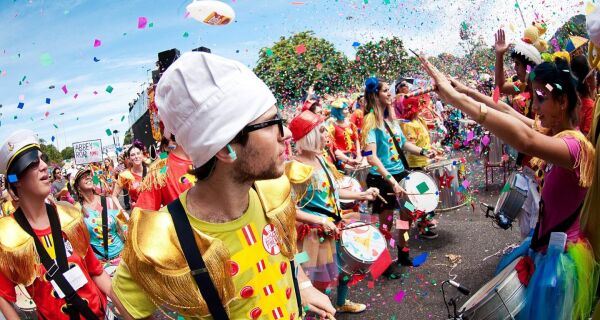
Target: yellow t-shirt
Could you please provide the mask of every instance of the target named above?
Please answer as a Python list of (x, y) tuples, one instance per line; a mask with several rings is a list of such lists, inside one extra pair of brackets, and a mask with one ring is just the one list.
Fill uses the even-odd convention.
[[(427, 127), (423, 119), (418, 117), (409, 122), (401, 122), (401, 127), (406, 139), (417, 146), (422, 148), (431, 149), (431, 144), (429, 135)], [(407, 160), (411, 168), (424, 167), (428, 165), (428, 158), (424, 156), (416, 155), (411, 153), (407, 153)]]
[[(275, 238), (276, 232), (272, 225), (268, 224), (258, 196), (254, 190), (250, 188), (248, 209), (241, 217), (233, 221), (225, 223), (209, 223), (193, 217), (187, 211), (186, 201), (187, 191), (181, 194), (180, 198), (193, 229), (222, 240), (231, 254), (233, 282), (237, 293), (236, 297), (229, 305), (231, 319), (299, 319), (299, 314), (293, 282), (291, 266), (289, 260), (281, 254)], [(150, 316), (157, 308), (141, 287), (134, 282), (126, 265), (122, 261), (113, 279), (112, 286), (116, 295), (131, 315), (135, 318), (144, 318)], [(195, 317), (185, 319), (214, 319), (211, 317)], [(167, 206), (160, 209), (167, 212)]]

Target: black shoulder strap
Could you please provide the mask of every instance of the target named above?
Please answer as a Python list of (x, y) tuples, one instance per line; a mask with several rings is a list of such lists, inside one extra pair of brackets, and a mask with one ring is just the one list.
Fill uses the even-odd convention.
[(577, 209), (561, 222), (557, 225), (551, 230), (546, 230), (544, 234), (540, 236), (539, 231), (541, 222), (539, 221), (543, 219), (544, 211), (544, 202), (540, 199), (539, 214), (540, 218), (537, 223), (531, 241), (530, 248), (534, 249), (538, 249), (543, 247), (549, 244), (550, 238), (552, 232), (566, 232), (576, 221), (579, 216), (581, 210), (583, 206), (583, 201)]
[(24, 215), (20, 207), (14, 212), (14, 217), (19, 226), (33, 238), (38, 255), (46, 270), (45, 276), (50, 280), (54, 280), (58, 286), (65, 295), (65, 299), (69, 305), (67, 311), (71, 320), (80, 320), (80, 315), (89, 320), (98, 320), (98, 318), (89, 307), (86, 301), (81, 298), (64, 276), (64, 272), (69, 270), (65, 247), (58, 215), (54, 207), (50, 204), (46, 204), (46, 209), (50, 223), (56, 257), (56, 261), (51, 258)]
[(384, 119), (384, 125), (394, 144), (396, 150), (403, 164), (405, 170), (409, 170), (409, 165), (402, 150), (398, 144), (392, 131), (387, 122)]
[(142, 176), (142, 180), (146, 177), (147, 173), (147, 169), (148, 170), (146, 165), (144, 164), (141, 166), (143, 167)]
[(105, 196), (101, 196), (102, 215), (101, 216), (102, 231), (103, 241), (104, 253), (104, 257), (107, 261), (109, 259), (108, 248), (108, 213), (106, 197)]
[(229, 320), (228, 316), (222, 303), (217, 290), (215, 287), (195, 240), (190, 222), (179, 198), (167, 205), (170, 214), (172, 218), (179, 242), (194, 279), (199, 289), (202, 296), (205, 300), (209, 310), (214, 319), (218, 319)]

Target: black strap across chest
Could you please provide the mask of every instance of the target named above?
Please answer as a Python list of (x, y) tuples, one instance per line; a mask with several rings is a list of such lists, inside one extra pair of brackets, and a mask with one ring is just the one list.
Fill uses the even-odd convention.
[(218, 319), (228, 320), (229, 318), (222, 303), (217, 290), (211, 278), (208, 270), (196, 243), (192, 228), (179, 197), (177, 199), (167, 205), (168, 210), (171, 215), (180, 245), (187, 262), (190, 268), (193, 277), (199, 289), (201, 294), (204, 299), (213, 318)]
[(14, 214), (14, 218), (21, 228), (26, 232), (34, 239), (35, 246), (40, 259), (46, 270), (45, 276), (50, 280), (54, 280), (63, 293), (68, 304), (67, 312), (68, 312), (70, 319), (80, 319), (80, 315), (88, 320), (99, 319), (89, 307), (86, 301), (81, 298), (66, 279), (64, 275), (69, 269), (60, 223), (56, 209), (51, 204), (46, 204), (46, 210), (50, 224), (54, 250), (56, 256), (56, 260), (52, 259), (36, 234), (20, 208), (18, 208)]
[(106, 197), (105, 196), (101, 196), (102, 215), (101, 218), (102, 230), (103, 240), (104, 256), (107, 261), (109, 259), (108, 248), (108, 228), (109, 230), (108, 221), (108, 213)]
[(405, 170), (408, 170), (409, 166), (408, 162), (404, 154), (397, 141), (396, 140), (395, 136), (392, 131), (388, 123), (384, 120), (384, 125), (393, 142), (395, 148), (401, 160)]
[(544, 218), (544, 204), (543, 200), (540, 200), (539, 213), (539, 217), (538, 222), (535, 227), (530, 246), (530, 248), (535, 249), (539, 249), (549, 244), (550, 238), (552, 232), (565, 232), (576, 222), (581, 210), (583, 206), (583, 201), (577, 209), (557, 225), (550, 230), (545, 230), (544, 234), (540, 235), (541, 222)]

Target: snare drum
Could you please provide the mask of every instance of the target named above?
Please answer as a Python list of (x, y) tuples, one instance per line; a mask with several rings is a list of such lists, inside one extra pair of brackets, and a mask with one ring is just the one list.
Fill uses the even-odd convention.
[(439, 196), (440, 194), (437, 185), (431, 177), (425, 173), (420, 171), (413, 171), (400, 182), (400, 185), (407, 193), (404, 200), (411, 202), (415, 209), (426, 213), (433, 211), (437, 208), (439, 201)]
[(362, 166), (354, 167), (348, 167), (344, 169), (344, 171), (345, 175), (353, 178), (357, 180), (362, 188), (366, 188), (366, 179), (370, 169), (370, 165), (360, 165)]
[(462, 314), (462, 319), (469, 320), (498, 320), (513, 319), (525, 307), (525, 286), (519, 281), (515, 267), (522, 257), (514, 261), (480, 289), (459, 309)]
[(20, 319), (37, 319), (37, 313), (36, 306), (26, 289), (23, 285), (15, 285), (16, 299), (15, 305), (17, 308), (17, 312), (19, 315)]
[(341, 231), (340, 242), (340, 247), (338, 251), (338, 258), (340, 269), (348, 274), (365, 274), (369, 272), (372, 265), (386, 249), (386, 240), (379, 230), (370, 225), (366, 225), (361, 222), (355, 222), (346, 226), (347, 229)]
[[(459, 186), (460, 186), (458, 174), (458, 166), (454, 164), (459, 164), (459, 159), (450, 159), (431, 164), (425, 168), (426, 171), (436, 183), (440, 183), (439, 188), (439, 199), (440, 201), (438, 211), (442, 211), (453, 210), (465, 205), (464, 197), (458, 192)], [(445, 183), (445, 186), (440, 184)]]
[[(337, 181), (338, 187), (340, 189), (345, 189), (356, 192), (361, 192), (362, 190), (360, 183), (356, 179), (349, 176), (345, 176)], [(339, 200), (341, 207), (341, 209), (345, 210), (352, 209), (356, 204), (356, 200), (348, 199), (341, 199)]]
[(499, 164), (503, 162), (503, 158), (504, 152), (503, 143), (497, 136), (489, 134), (489, 132), (486, 132), (490, 142), (486, 147), (487, 153), (486, 159), (489, 164)]
[(513, 172), (510, 176), (507, 182), (510, 188), (507, 192), (501, 192), (496, 205), (494, 213), (503, 215), (511, 220), (515, 220), (518, 216), (527, 198), (529, 187), (529, 181), (527, 177), (521, 173)]

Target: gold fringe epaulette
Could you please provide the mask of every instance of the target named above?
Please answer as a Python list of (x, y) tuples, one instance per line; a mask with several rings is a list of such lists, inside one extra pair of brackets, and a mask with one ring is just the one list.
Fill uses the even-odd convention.
[[(11, 216), (0, 219), (0, 271), (10, 280), (15, 283), (27, 286), (31, 285), (36, 278), (40, 276), (39, 271), (40, 259), (35, 249), (34, 239), (21, 228), (13, 217)], [(61, 228), (69, 241), (72, 245), (74, 250), (80, 257), (84, 258), (89, 244), (89, 234), (80, 210), (67, 202), (57, 202), (56, 207), (61, 224)]]
[(167, 166), (167, 162), (168, 158), (163, 159), (159, 159), (156, 160), (149, 166), (147, 174), (144, 178), (138, 189), (139, 192), (150, 191), (154, 189), (160, 189), (166, 185), (167, 175), (167, 170), (162, 169)]
[(292, 261), (296, 252), (296, 234), (295, 230), (296, 212), (296, 207), (291, 198), (291, 186), (286, 174), (277, 179), (258, 181), (255, 182), (255, 189), (260, 199), (263, 208), (266, 214), (268, 220), (275, 228), (279, 234), (281, 253)]
[[(594, 147), (590, 142), (580, 131), (572, 130), (565, 130), (553, 136), (559, 138), (569, 136), (574, 138), (579, 142), (580, 148), (579, 154), (573, 168), (579, 168), (579, 186), (586, 188), (590, 187), (592, 183), (595, 167), (595, 151)], [(537, 157), (530, 160), (530, 164), (535, 167), (541, 168), (545, 165), (545, 161)]]
[(292, 195), (291, 195), (293, 203), (297, 203), (305, 196), (309, 186), (312, 182), (311, 180), (314, 170), (312, 166), (304, 164), (295, 160), (293, 160), (286, 163), (285, 168), (285, 175), (289, 180), (291, 184), (292, 188)]
[[(190, 269), (184, 257), (170, 214), (164, 211), (154, 211), (135, 208), (132, 212), (128, 226), (129, 230), (129, 238), (125, 246), (122, 257), (129, 269), (133, 278), (153, 300), (156, 304), (166, 306), (184, 316), (208, 316), (209, 312), (206, 302), (202, 297), (191, 274)], [(225, 307), (235, 298), (235, 288), (230, 276), (229, 267), (230, 253), (221, 240), (196, 231), (194, 233), (195, 240), (205, 262), (211, 278)], [(159, 237), (155, 235), (165, 235)]]

